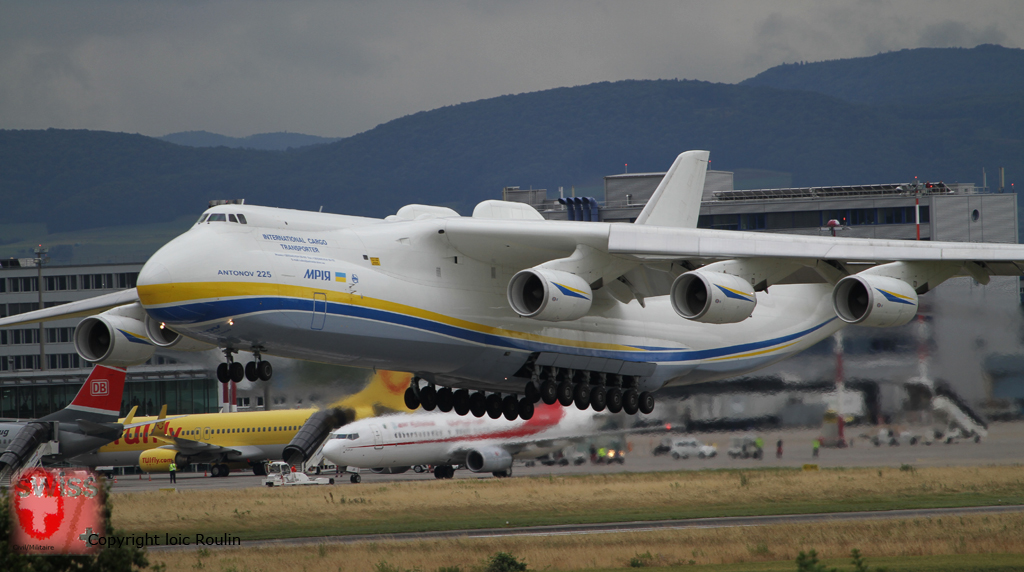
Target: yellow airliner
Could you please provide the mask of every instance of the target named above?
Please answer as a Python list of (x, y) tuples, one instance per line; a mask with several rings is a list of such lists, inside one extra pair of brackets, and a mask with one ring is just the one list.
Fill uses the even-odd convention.
[(315, 448), (344, 415), (344, 423), (373, 416), (385, 411), (409, 411), (404, 402), (404, 393), (410, 382), (410, 374), (378, 370), (365, 389), (322, 410), (316, 408), (229, 413), (194, 414), (168, 418), (163, 416), (136, 418), (135, 423), (146, 423), (125, 431), (121, 438), (93, 452), (75, 457), (71, 462), (89, 466), (140, 466), (145, 472), (167, 472), (172, 461), (181, 467), (191, 463), (211, 463), (211, 476), (227, 476), (231, 469), (251, 467), (256, 475), (264, 474), (262, 461), (288, 457), (286, 449), (309, 419), (319, 413), (322, 417), (320, 426), (307, 428), (300, 437), (306, 437), (306, 446)]

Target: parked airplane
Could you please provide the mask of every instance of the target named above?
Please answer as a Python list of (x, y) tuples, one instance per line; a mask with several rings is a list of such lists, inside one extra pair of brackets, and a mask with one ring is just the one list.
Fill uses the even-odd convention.
[[(917, 312), (919, 297), (954, 275), (968, 275), (984, 285), (992, 275), (1022, 276), (1024, 246), (799, 236), (696, 228), (709, 153), (689, 150), (677, 158), (634, 224), (546, 220), (527, 204), (484, 200), (468, 218), (444, 207), (409, 205), (384, 220), (236, 204), (219, 204), (208, 209), (192, 228), (156, 252), (139, 273), (138, 288), (2, 319), (0, 326), (103, 312), (82, 321), (74, 334), (77, 351), (86, 361), (126, 366), (145, 361), (157, 347), (188, 349), (220, 347), (227, 358), (217, 371), (221, 381), (271, 377), (272, 368), (265, 355), (411, 372), (418, 377), (408, 392), (408, 403), (466, 414), (530, 418), (539, 399), (585, 408), (651, 412), (654, 402), (651, 392), (665, 386), (727, 378), (766, 366), (807, 348), (849, 324), (884, 327), (906, 324)], [(244, 366), (233, 358), (238, 352), (251, 352), (254, 359)]]
[[(139, 418), (139, 425), (116, 440), (86, 454), (78, 455), (71, 462), (88, 466), (138, 466), (145, 472), (167, 472), (172, 461), (181, 467), (191, 463), (208, 463), (212, 465), (210, 473), (212, 477), (227, 476), (232, 468), (250, 467), (258, 476), (264, 474), (263, 460), (284, 458), (286, 449), (301, 431), (310, 434), (307, 439), (319, 445), (330, 430), (349, 420), (386, 411), (404, 411), (402, 396), (409, 383), (409, 375), (383, 371), (375, 374), (368, 385), (360, 392), (343, 399), (323, 410), (313, 408), (229, 413), (190, 414), (167, 420), (155, 417)], [(307, 427), (307, 422), (315, 416), (314, 423)]]
[[(362, 468), (406, 469), (415, 465), (433, 465), (436, 478), (452, 478), (456, 466), (463, 466), (475, 473), (490, 472), (496, 476), (510, 476), (513, 458), (535, 458), (560, 449), (577, 440), (597, 433), (601, 419), (595, 413), (546, 404), (538, 407), (530, 420), (482, 419), (468, 418), (450, 413), (420, 413), (408, 415), (375, 417), (348, 424), (333, 432), (323, 447), (323, 456), (338, 466)], [(350, 477), (353, 484), (361, 481), (357, 472)]]
[(126, 374), (125, 369), (96, 365), (70, 404), (60, 410), (36, 419), (0, 422), (0, 443), (5, 449), (0, 458), (0, 474), (19, 467), (31, 457), (39, 445), (48, 441), (59, 441), (59, 452), (42, 456), (43, 463), (59, 462), (110, 442), (120, 437), (125, 426), (133, 423), (135, 407), (122, 423), (119, 416)]

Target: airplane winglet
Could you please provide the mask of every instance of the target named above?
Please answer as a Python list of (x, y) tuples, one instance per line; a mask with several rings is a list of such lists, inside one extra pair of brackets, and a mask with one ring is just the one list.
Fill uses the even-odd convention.
[(676, 159), (636, 220), (634, 224), (688, 228), (696, 228), (709, 158), (709, 151), (694, 150), (682, 153)]
[(137, 404), (136, 406), (133, 406), (125, 418), (123, 422), (124, 425), (128, 425), (132, 423), (138, 408)]
[(165, 430), (166, 424), (167, 404), (163, 404), (161, 408), (160, 412), (157, 418), (158, 422), (154, 426), (154, 432), (162, 434)]

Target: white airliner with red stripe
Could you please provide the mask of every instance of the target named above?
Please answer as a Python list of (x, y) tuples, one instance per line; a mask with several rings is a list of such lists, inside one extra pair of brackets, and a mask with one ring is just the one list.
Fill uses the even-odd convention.
[[(574, 441), (597, 433), (602, 415), (563, 406), (542, 404), (537, 407), (531, 419), (510, 421), (503, 417), (497, 419), (460, 416), (456, 413), (423, 413), (385, 416), (367, 419), (346, 425), (332, 433), (323, 448), (324, 457), (337, 465), (358, 468), (394, 468), (433, 464), (437, 478), (451, 478), (455, 466), (464, 466), (472, 472), (490, 472), (498, 476), (510, 476), (513, 458), (535, 458), (564, 447)], [(358, 476), (354, 475), (353, 482), (358, 482)]]

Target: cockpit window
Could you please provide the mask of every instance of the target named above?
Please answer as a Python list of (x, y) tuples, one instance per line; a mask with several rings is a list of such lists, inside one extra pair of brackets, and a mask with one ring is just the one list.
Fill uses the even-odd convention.
[(208, 222), (226, 222), (227, 218), (225, 214), (221, 213), (214, 213), (209, 216)]
[(204, 213), (199, 219), (196, 224), (198, 224), (202, 223), (206, 220), (209, 215)]
[(357, 440), (359, 437), (359, 433), (353, 433), (349, 434), (336, 434), (335, 439)]
[(247, 222), (245, 217), (243, 214), (239, 214), (237, 215), (238, 221), (242, 224), (247, 224)]
[(237, 218), (235, 214), (229, 214), (228, 217), (229, 221), (232, 222), (236, 223), (238, 222)]

